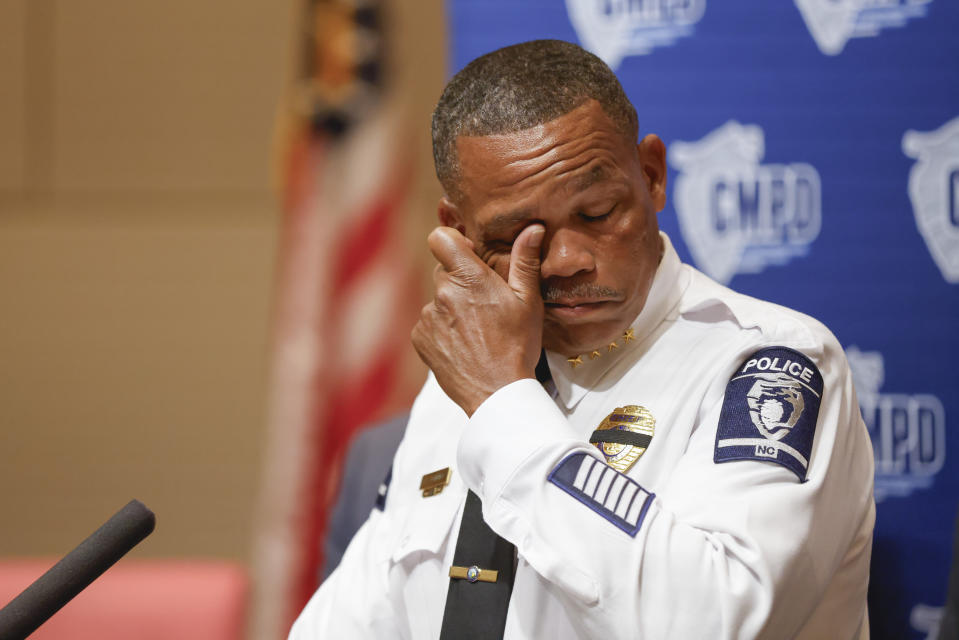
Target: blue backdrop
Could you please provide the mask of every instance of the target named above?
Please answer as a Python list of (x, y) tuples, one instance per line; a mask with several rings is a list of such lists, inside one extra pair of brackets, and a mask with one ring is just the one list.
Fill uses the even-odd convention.
[(953, 528), (959, 505), (959, 434), (953, 433), (959, 421), (959, 64), (959, 4), (952, 0), (564, 0), (449, 0), (453, 72), (478, 55), (505, 45), (540, 37), (576, 41), (604, 58), (616, 71), (638, 111), (641, 133), (657, 133), (669, 147), (669, 201), (659, 220), (684, 260), (737, 290), (806, 312), (828, 325), (846, 348), (876, 455), (877, 518), (870, 595), (872, 638), (925, 638), (935, 631), (945, 594)]

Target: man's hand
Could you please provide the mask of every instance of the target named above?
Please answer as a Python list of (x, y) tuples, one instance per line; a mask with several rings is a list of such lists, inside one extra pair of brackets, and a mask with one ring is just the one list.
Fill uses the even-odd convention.
[(524, 228), (512, 246), (508, 278), (506, 282), (473, 252), (471, 242), (455, 229), (440, 226), (429, 235), (428, 245), (439, 263), (434, 273), (435, 299), (423, 308), (420, 320), (412, 332), (412, 343), (423, 361), (430, 367), (443, 390), (470, 416), (488, 396), (500, 388), (517, 380), (534, 377), (542, 342), (543, 306), (540, 290), (540, 250), (545, 230), (539, 223)]

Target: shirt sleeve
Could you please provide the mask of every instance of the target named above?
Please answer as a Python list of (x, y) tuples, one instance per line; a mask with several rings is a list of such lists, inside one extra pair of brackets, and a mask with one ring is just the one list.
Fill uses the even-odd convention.
[[(823, 395), (813, 461), (817, 470), (804, 482), (785, 466), (754, 460), (740, 460), (719, 464), (713, 459), (724, 388), (708, 397), (687, 447), (661, 494), (608, 467), (601, 454), (573, 431), (566, 418), (535, 379), (520, 380), (498, 390), (473, 415), (458, 445), (458, 464), (466, 482), (483, 500), (485, 519), (496, 532), (516, 545), (520, 557), (553, 586), (589, 637), (773, 638), (794, 637), (817, 605), (841, 564), (849, 558), (851, 544), (871, 522), (871, 456), (862, 453), (863, 432), (847, 368), (827, 367), (822, 371), (829, 392)], [(629, 494), (629, 502), (604, 500), (615, 489), (617, 497)]]

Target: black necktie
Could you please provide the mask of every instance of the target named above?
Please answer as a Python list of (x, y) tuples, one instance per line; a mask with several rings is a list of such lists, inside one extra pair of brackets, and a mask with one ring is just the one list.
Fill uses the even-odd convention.
[[(450, 574), (450, 578), (440, 640), (486, 640), (499, 639), (503, 637), (511, 592), (515, 575), (515, 546), (495, 533), (482, 518), (482, 502), (474, 492), (468, 491)], [(536, 377), (542, 384), (551, 378), (544, 351), (536, 368)]]

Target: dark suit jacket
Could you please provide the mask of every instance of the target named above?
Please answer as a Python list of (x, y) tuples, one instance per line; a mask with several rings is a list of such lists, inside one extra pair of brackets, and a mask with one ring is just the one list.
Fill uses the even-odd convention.
[(393, 417), (386, 421), (361, 430), (351, 444), (346, 456), (341, 486), (332, 512), (326, 537), (323, 542), (324, 552), (324, 562), (320, 572), (321, 581), (328, 577), (339, 563), (345, 550), (353, 536), (367, 518), (376, 500), (379, 488), (391, 466), (393, 458), (405, 431), (409, 416), (408, 412)]

